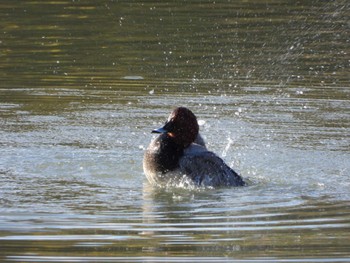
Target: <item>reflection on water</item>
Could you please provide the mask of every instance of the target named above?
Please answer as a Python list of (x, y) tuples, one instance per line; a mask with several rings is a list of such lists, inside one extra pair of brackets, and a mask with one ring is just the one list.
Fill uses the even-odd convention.
[[(349, 137), (350, 132), (348, 59), (349, 5), (346, 1), (192, 1), (184, 3), (112, 1), (13, 1), (0, 4), (1, 25), (0, 40), (0, 137), (0, 257), (1, 261), (34, 262), (122, 262), (127, 260), (138, 262), (208, 262), (217, 261), (242, 262), (349, 262), (350, 188)], [(143, 151), (152, 138), (150, 131), (161, 124), (173, 106), (186, 105), (197, 114), (202, 124), (200, 128), (209, 148), (220, 155), (250, 182), (247, 187), (228, 189), (156, 189), (145, 182), (141, 164)]]
[[(253, 200), (248, 197), (257, 191), (267, 191), (262, 187), (255, 186), (246, 188), (203, 191), (169, 190), (154, 189), (146, 183), (143, 187), (143, 193), (132, 193), (133, 201), (124, 196), (131, 190), (102, 186), (98, 189), (80, 182), (80, 191), (89, 189), (91, 195), (78, 194), (81, 206), (69, 209), (69, 203), (76, 204), (75, 199), (65, 200), (62, 196), (59, 203), (66, 203), (67, 211), (60, 213), (55, 213), (53, 208), (45, 208), (40, 212), (7, 212), (1, 216), (2, 222), (7, 222), (3, 227), (1, 238), (2, 249), (8, 260), (19, 261), (50, 261), (54, 262), (73, 261), (83, 262), (87, 261), (116, 262), (122, 261), (131, 256), (136, 262), (152, 258), (164, 262), (170, 260), (179, 261), (191, 258), (199, 262), (202, 258), (222, 260), (226, 258), (254, 258), (258, 255), (261, 260), (272, 258), (289, 258), (299, 262), (309, 262), (321, 258), (325, 258), (324, 262), (348, 262), (348, 232), (343, 230), (349, 227), (350, 214), (348, 210), (349, 202), (339, 201), (330, 201), (326, 197), (322, 198), (287, 196), (275, 197), (273, 201)], [(99, 202), (96, 197), (102, 192), (115, 202)], [(69, 180), (70, 190), (77, 187)], [(327, 260), (333, 254), (338, 257)], [(35, 252), (39, 247), (40, 253)]]

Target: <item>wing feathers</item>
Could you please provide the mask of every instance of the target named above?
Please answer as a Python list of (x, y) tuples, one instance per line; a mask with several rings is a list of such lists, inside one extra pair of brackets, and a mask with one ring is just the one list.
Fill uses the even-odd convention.
[(226, 165), (224, 161), (212, 152), (206, 151), (201, 151), (200, 154), (186, 154), (180, 159), (179, 164), (181, 172), (185, 174), (191, 178), (197, 185), (218, 187), (216, 186), (242, 186), (245, 184), (241, 177), (234, 171), (230, 167)]

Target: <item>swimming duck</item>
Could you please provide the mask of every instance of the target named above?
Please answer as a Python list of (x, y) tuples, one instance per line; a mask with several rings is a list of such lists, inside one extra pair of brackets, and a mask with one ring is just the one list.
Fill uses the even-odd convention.
[(149, 182), (155, 185), (164, 185), (171, 181), (185, 178), (192, 182), (198, 186), (212, 187), (231, 186), (242, 186), (246, 184), (241, 177), (233, 170), (219, 157), (215, 153), (208, 151), (202, 138), (199, 133), (199, 127), (196, 116), (187, 108), (183, 107), (179, 107), (174, 109), (163, 127), (153, 130), (152, 133), (159, 133), (160, 135), (152, 141), (144, 153), (143, 166), (144, 172)]

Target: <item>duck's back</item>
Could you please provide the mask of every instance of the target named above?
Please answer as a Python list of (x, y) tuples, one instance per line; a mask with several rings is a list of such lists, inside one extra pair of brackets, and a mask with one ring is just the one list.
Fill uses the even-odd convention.
[(241, 186), (245, 185), (243, 180), (235, 171), (225, 164), (223, 160), (212, 152), (208, 151), (204, 148), (200, 146), (196, 145), (192, 145), (191, 148), (185, 150), (184, 155), (180, 158), (179, 163), (179, 167), (182, 174), (185, 174), (193, 180), (197, 185), (204, 186), (210, 186), (214, 187), (225, 186)]

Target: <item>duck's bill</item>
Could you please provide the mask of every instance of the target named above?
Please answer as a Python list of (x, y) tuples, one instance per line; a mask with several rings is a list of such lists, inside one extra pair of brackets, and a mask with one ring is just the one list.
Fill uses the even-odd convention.
[(152, 133), (167, 133), (167, 129), (166, 131), (163, 127), (158, 129), (152, 130)]

